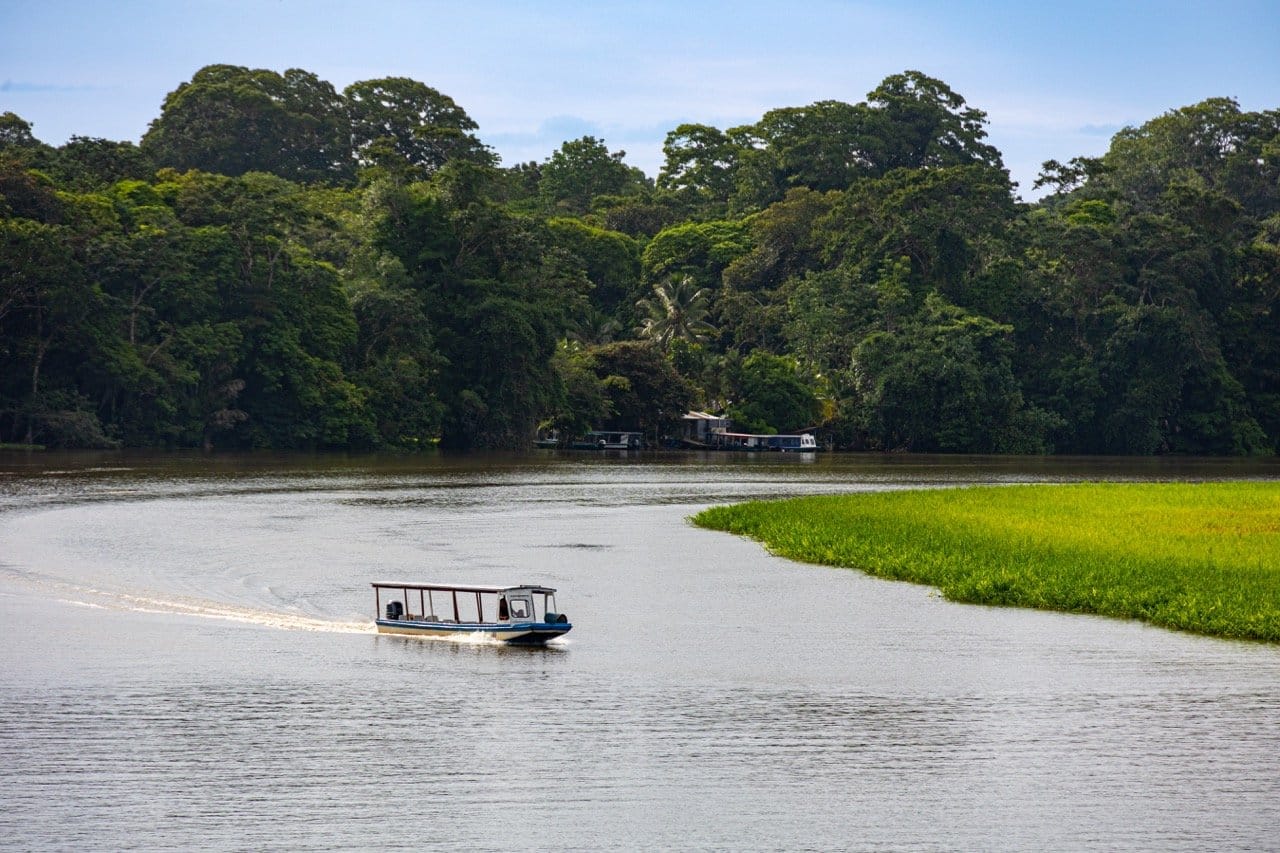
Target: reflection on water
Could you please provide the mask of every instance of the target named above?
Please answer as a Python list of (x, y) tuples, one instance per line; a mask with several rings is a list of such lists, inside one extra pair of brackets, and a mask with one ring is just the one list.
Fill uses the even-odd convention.
[[(774, 559), (754, 543), (690, 527), (683, 519), (706, 504), (751, 497), (866, 489), (1071, 479), (1275, 477), (1275, 463), (1215, 461), (647, 455), (399, 458), (0, 455), (0, 839), (19, 849), (211, 847), (215, 849), (522, 848), (610, 849), (1087, 848), (1267, 849), (1280, 815), (1280, 649), (1181, 635), (1117, 620), (951, 605), (927, 589)], [(550, 583), (576, 627), (563, 644), (540, 650), (372, 634), (372, 580), (388, 578)]]

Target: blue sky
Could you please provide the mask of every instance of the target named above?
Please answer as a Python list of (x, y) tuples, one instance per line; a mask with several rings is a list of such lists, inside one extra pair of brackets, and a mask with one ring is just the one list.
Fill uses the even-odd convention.
[(828, 99), (860, 102), (885, 76), (912, 68), (942, 80), (989, 116), (989, 134), (1027, 197), (1042, 160), (1103, 153), (1114, 131), (1211, 96), (1233, 96), (1248, 110), (1280, 108), (1280, 0), (1222, 0), (1218, 2), (925, 2), (754, 2), (606, 2), (339, 0), (167, 0), (0, 0), (0, 111), (12, 110), (34, 124), (35, 136), (58, 145), (74, 134), (137, 141), (158, 114), (164, 96), (205, 64), (224, 63), (276, 69), (305, 68), (341, 88), (357, 80), (396, 75), (419, 79), (456, 99), (480, 125), (480, 136), (509, 163), (544, 159), (565, 140), (590, 133), (627, 152), (627, 161), (656, 176), (665, 133), (686, 120), (725, 127), (754, 122), (767, 110)]

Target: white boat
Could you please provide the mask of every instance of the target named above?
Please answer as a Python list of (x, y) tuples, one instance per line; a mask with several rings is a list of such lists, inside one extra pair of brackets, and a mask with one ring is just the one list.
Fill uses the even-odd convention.
[(571, 630), (572, 626), (565, 615), (556, 609), (555, 589), (537, 585), (492, 586), (488, 585), (374, 582), (375, 600), (375, 622), (379, 633), (442, 637), (470, 634), (482, 634), (510, 644), (540, 645)]
[(725, 450), (792, 452), (817, 452), (816, 438), (810, 433), (785, 435), (751, 434), (716, 431), (710, 434), (711, 446)]

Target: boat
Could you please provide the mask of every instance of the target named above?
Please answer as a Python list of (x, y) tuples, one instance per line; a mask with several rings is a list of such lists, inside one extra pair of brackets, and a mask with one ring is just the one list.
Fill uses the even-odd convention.
[(561, 444), (559, 432), (554, 429), (544, 434), (539, 434), (539, 437), (535, 439), (534, 446), (538, 448), (551, 449), (559, 448)]
[(717, 431), (710, 434), (712, 447), (724, 450), (794, 452), (817, 452), (817, 445), (814, 436), (808, 433), (787, 435), (749, 434)]
[(541, 645), (570, 631), (572, 626), (565, 615), (556, 609), (554, 588), (527, 584), (506, 586), (391, 582), (374, 582), (375, 600), (375, 622), (379, 633), (440, 637), (479, 634), (513, 645)]
[(643, 433), (639, 432), (617, 431), (590, 431), (582, 438), (572, 442), (570, 448), (577, 450), (638, 450), (643, 448)]

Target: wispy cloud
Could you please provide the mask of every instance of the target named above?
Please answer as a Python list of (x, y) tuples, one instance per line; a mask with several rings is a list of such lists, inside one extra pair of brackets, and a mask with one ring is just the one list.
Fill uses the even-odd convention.
[(1106, 123), (1108, 124), (1086, 124), (1079, 127), (1078, 132), (1083, 135), (1092, 136), (1102, 136), (1109, 137), (1113, 136), (1122, 129), (1123, 125)]
[(542, 145), (551, 142), (553, 147), (557, 147), (565, 141), (586, 136), (603, 137), (602, 129), (597, 123), (572, 115), (559, 115), (543, 121), (535, 128), (522, 127), (518, 126), (495, 132), (485, 132), (482, 125), (480, 136), (486, 142), (493, 145), (504, 146)]

